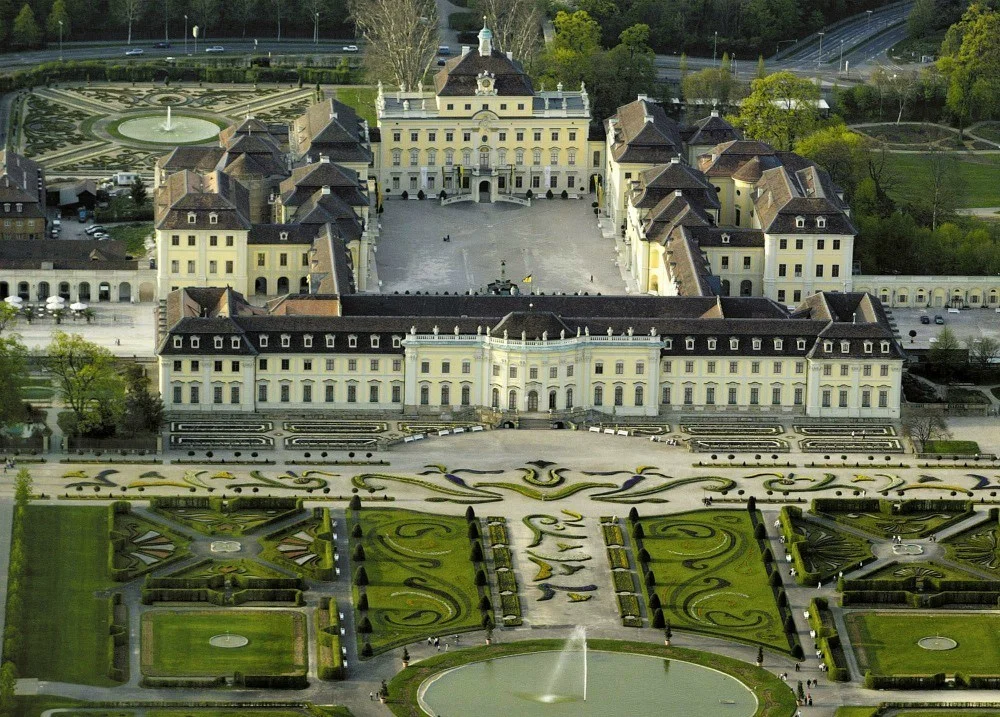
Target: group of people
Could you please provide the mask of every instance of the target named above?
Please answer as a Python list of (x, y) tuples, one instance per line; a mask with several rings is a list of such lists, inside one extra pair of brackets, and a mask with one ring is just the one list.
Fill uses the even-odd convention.
[(10, 458), (5, 458), (4, 461), (4, 470), (3, 468), (5, 474), (10, 470), (16, 469), (16, 463), (14, 459)]

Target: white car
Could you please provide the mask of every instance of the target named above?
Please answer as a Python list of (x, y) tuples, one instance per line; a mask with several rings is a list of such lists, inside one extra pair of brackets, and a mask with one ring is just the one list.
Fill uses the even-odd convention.
[(206, 53), (221, 53), (225, 52), (225, 48), (222, 46), (212, 46), (205, 49)]
[(126, 51), (124, 56), (139, 56), (144, 54), (144, 50), (140, 48), (134, 48)]
[(350, 45), (342, 47), (342, 52), (355, 53), (359, 52), (359, 47), (356, 45)]

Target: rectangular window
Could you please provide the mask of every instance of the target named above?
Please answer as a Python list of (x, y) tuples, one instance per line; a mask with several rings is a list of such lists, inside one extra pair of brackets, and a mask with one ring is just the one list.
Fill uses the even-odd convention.
[(190, 274), (194, 274), (195, 272), (195, 261), (190, 259), (187, 263), (187, 273)]
[(267, 403), (267, 393), (268, 385), (263, 383), (258, 385), (258, 396), (257, 398), (259, 403)]
[(596, 362), (594, 368), (594, 373), (597, 375), (603, 375), (603, 363), (601, 362)]
[(844, 408), (848, 406), (848, 390), (839, 390), (839, 407)]
[(325, 359), (325, 370), (329, 372), (334, 370), (335, 363), (335, 359)]
[[(835, 278), (839, 276), (840, 271), (840, 267), (837, 263), (831, 266), (831, 276)], [(901, 297), (901, 300), (905, 301), (906, 300)]]
[(661, 403), (666, 405), (671, 403), (671, 386), (662, 386), (661, 389)]
[(694, 373), (695, 367), (695, 361), (685, 361), (685, 373), (690, 374)]
[(231, 371), (234, 372), (239, 372), (240, 368), (240, 361), (232, 361), (231, 364)]
[(823, 376), (831, 376), (832, 374), (832, 366), (831, 364), (827, 364), (823, 366)]
[(760, 361), (752, 361), (751, 364), (751, 374), (760, 374)]
[(795, 249), (798, 250), (802, 250), (803, 248), (803, 239), (796, 239), (795, 242)]
[(803, 401), (803, 388), (795, 388), (793, 393), (794, 401), (794, 405), (801, 406)]
[(369, 403), (378, 403), (380, 399), (379, 398), (379, 384), (373, 384), (369, 386)]
[(378, 359), (370, 359), (370, 371), (375, 372), (379, 371), (380, 363)]
[(706, 401), (705, 401), (707, 405), (715, 405), (715, 387), (710, 386), (706, 388)]
[(759, 387), (750, 387), (750, 405), (759, 405)]
[(706, 365), (706, 372), (710, 374), (716, 374), (716, 361), (708, 361)]
[(308, 403), (312, 403), (312, 384), (307, 383), (302, 385), (302, 398), (303, 402)]
[(773, 362), (773, 373), (777, 375), (782, 372), (782, 362), (778, 361)]
[(357, 386), (353, 384), (348, 384), (347, 389), (347, 403), (357, 403)]
[(218, 404), (223, 403), (223, 386), (213, 386), (213, 403)]
[(571, 379), (574, 375), (574, 365), (567, 365), (566, 370), (566, 376)]
[(684, 405), (693, 405), (693, 387), (684, 387)]
[(281, 359), (281, 370), (284, 371), (288, 371), (290, 368), (290, 359)]
[(234, 262), (230, 260), (225, 262), (225, 268), (226, 274), (234, 274)]
[(197, 385), (192, 385), (190, 388), (190, 404), (198, 404), (200, 401), (200, 387)]
[(182, 403), (182, 386), (176, 384), (173, 388), (173, 403), (178, 404)]
[(557, 379), (558, 377), (558, 366), (554, 366), (549, 368), (549, 378), (552, 379)]
[(217, 261), (213, 260), (209, 261), (209, 273), (212, 274), (216, 274), (217, 272)]
[(845, 364), (841, 364), (840, 367), (840, 376), (843, 377), (847, 377), (849, 374), (849, 365)]
[(823, 390), (822, 393), (821, 405), (825, 408), (829, 408), (831, 404), (831, 390)]
[(268, 359), (264, 358), (262, 358), (259, 362), (259, 369), (262, 371), (266, 371), (268, 368)]
[(325, 387), (325, 397), (324, 395), (325, 402), (330, 403), (334, 402), (335, 394), (334, 396), (335, 386), (332, 384), (326, 384)]
[(743, 258), (743, 266), (744, 270), (749, 270), (751, 267), (751, 257), (747, 256)]
[(357, 359), (348, 359), (348, 371), (353, 372), (357, 371)]
[(869, 408), (871, 405), (871, 390), (863, 390), (861, 404), (863, 408)]
[(737, 405), (737, 387), (732, 386), (728, 388), (728, 405)]
[(518, 378), (517, 377), (517, 367), (515, 366), (510, 366), (509, 369), (509, 378), (514, 379)]
[(879, 408), (888, 408), (888, 390), (879, 390)]
[(428, 374), (430, 371), (430, 361), (422, 361), (420, 370), (421, 374)]
[(644, 375), (644, 362), (636, 362), (635, 371), (636, 375)]
[(307, 371), (312, 371), (312, 367), (313, 363), (311, 359), (307, 359), (303, 361), (303, 370), (309, 372)]
[(865, 377), (870, 377), (872, 374), (872, 368), (870, 364), (864, 364), (862, 370), (862, 375)]
[(392, 403), (401, 403), (401, 386), (397, 385), (393, 385), (391, 388), (391, 399)]
[(889, 365), (885, 364), (880, 366), (880, 376), (884, 378), (889, 376)]
[(461, 374), (471, 374), (471, 362), (467, 361), (463, 361), (461, 365)]
[(821, 263), (816, 266), (815, 272), (816, 270), (815, 276), (818, 278), (823, 278), (824, 274), (824, 267)]
[(290, 385), (285, 383), (280, 385), (280, 402), (285, 403), (290, 402)]
[(781, 387), (772, 387), (772, 405), (781, 405)]

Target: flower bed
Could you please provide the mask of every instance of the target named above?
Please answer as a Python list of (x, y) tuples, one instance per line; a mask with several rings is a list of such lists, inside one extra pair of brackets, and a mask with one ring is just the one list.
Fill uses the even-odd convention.
[(631, 571), (625, 570), (613, 570), (612, 575), (615, 592), (633, 593), (635, 590), (635, 583)]
[(284, 429), (292, 433), (329, 434), (363, 434), (384, 433), (389, 429), (387, 423), (383, 422), (321, 421), (287, 421), (282, 424)]
[(492, 550), (494, 565), (497, 569), (503, 568), (508, 570), (512, 569), (512, 554), (509, 548), (502, 546), (495, 546)]
[(624, 539), (623, 532), (618, 524), (602, 524), (602, 530), (605, 544), (609, 546), (620, 546), (624, 544)]
[(491, 544), (495, 546), (504, 546), (510, 543), (505, 524), (499, 523), (489, 523), (488, 528), (489, 536)]
[(688, 440), (691, 450), (697, 452), (731, 452), (735, 453), (744, 452), (789, 452), (789, 446), (786, 441), (778, 439), (727, 439), (695, 438)]
[(697, 424), (685, 424), (681, 426), (681, 431), (696, 436), (781, 436), (785, 431), (783, 426), (779, 424), (766, 424), (752, 423), (748, 424), (736, 423), (701, 423)]
[(607, 550), (610, 565), (612, 569), (629, 569), (629, 562), (627, 552), (624, 548), (616, 547), (612, 547)]
[(273, 424), (269, 421), (251, 422), (211, 421), (171, 421), (170, 426), (171, 433), (225, 433), (238, 435), (244, 433), (256, 433), (269, 431), (273, 429)]
[(868, 424), (854, 425), (832, 424), (813, 424), (801, 425), (797, 424), (793, 426), (795, 432), (805, 436), (820, 437), (841, 437), (845, 436), (884, 437), (897, 436), (895, 429), (891, 424)]
[(820, 453), (904, 453), (904, 448), (899, 438), (870, 439), (872, 438), (807, 438), (800, 440), (799, 447), (803, 452)]
[(516, 577), (511, 569), (502, 569), (497, 571), (497, 576), (498, 590), (501, 592), (515, 592), (517, 589)]
[(284, 445), (286, 449), (324, 449), (337, 450), (360, 449), (372, 449), (378, 447), (378, 439), (358, 437), (304, 435), (284, 438)]
[(592, 425), (602, 429), (626, 430), (630, 435), (637, 436), (657, 436), (666, 435), (670, 430), (669, 424), (644, 424), (604, 423), (597, 423)]
[(268, 436), (249, 436), (217, 435), (183, 435), (170, 435), (170, 444), (172, 448), (200, 448), (233, 449), (249, 448), (264, 449), (274, 449), (274, 440)]
[(621, 618), (640, 618), (640, 604), (637, 596), (633, 594), (618, 594), (616, 596)]

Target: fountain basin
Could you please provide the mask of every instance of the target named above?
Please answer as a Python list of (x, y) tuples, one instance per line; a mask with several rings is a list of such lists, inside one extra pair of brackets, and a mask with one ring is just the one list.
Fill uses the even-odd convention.
[(218, 124), (208, 119), (173, 113), (168, 128), (166, 115), (147, 115), (131, 118), (127, 118), (108, 128), (109, 132), (119, 134), (124, 138), (141, 142), (171, 144), (181, 144), (207, 142), (216, 138), (221, 129)]
[(681, 717), (693, 715), (731, 715), (735, 717), (752, 717), (757, 708), (757, 700), (751, 690), (731, 676), (710, 668), (678, 660), (638, 654), (589, 650), (587, 700), (583, 700), (582, 653), (578, 669), (566, 669), (554, 684), (550, 679), (560, 655), (558, 651), (533, 652), (470, 663), (442, 672), (426, 680), (418, 690), (418, 705), (429, 715), (475, 714), (481, 717), (506, 717), (513, 714), (523, 717), (583, 717), (631, 714), (650, 714)]

